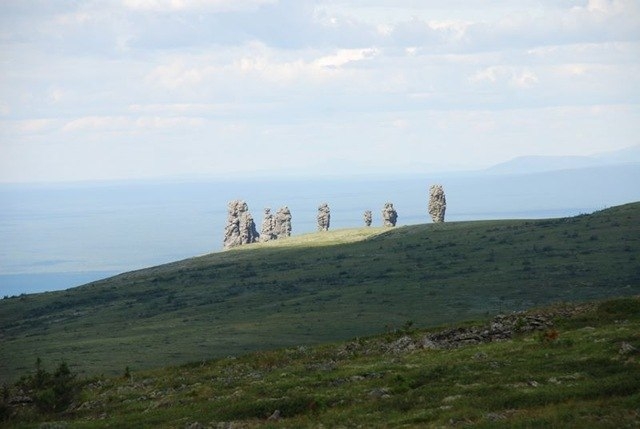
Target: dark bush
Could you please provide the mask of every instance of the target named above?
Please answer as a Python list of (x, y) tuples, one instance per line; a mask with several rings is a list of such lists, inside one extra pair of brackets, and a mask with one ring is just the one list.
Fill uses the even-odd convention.
[(76, 374), (72, 373), (66, 362), (61, 362), (55, 372), (51, 374), (42, 368), (42, 362), (39, 357), (36, 362), (36, 369), (35, 373), (21, 378), (18, 385), (33, 401), (38, 410), (43, 413), (55, 413), (65, 411), (78, 395), (80, 390), (79, 386), (76, 380)]

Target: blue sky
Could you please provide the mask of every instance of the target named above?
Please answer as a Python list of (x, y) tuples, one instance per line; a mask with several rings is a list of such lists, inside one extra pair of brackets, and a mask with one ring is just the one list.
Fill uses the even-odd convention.
[(399, 173), (482, 168), (524, 155), (588, 155), (638, 145), (640, 132), (640, 3), (636, 0), (474, 0), (346, 0), (342, 1), (258, 0), (153, 0), (57, 1), (3, 0), (0, 6), (0, 182), (34, 182), (251, 175), (345, 175), (378, 172)]

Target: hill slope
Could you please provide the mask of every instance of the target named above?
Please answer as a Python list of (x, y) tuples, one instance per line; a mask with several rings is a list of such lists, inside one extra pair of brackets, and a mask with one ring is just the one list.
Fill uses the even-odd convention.
[(239, 354), (254, 350), (323, 342), (376, 333), (411, 321), (417, 326), (430, 326), (558, 301), (575, 301), (640, 293), (640, 202), (568, 219), (464, 222), (407, 226), (395, 229), (360, 229), (305, 235), (278, 242), (250, 246), (129, 273), (66, 291), (16, 297), (0, 301), (0, 379), (11, 380), (30, 367), (38, 356), (49, 361), (66, 360), (82, 374), (121, 374), (126, 366), (137, 369)]
[[(129, 427), (179, 428), (324, 427), (515, 427), (610, 428), (637, 427), (640, 420), (640, 297), (574, 305), (560, 305), (494, 318), (483, 323), (467, 323), (452, 329), (424, 331), (409, 330), (314, 347), (297, 347), (150, 371), (136, 372), (115, 378), (98, 377), (82, 383), (82, 392), (64, 414), (38, 416), (33, 405), (25, 404), (24, 395), (18, 404), (4, 409), (8, 427), (58, 427), (72, 428)], [(38, 425), (42, 419), (65, 422)], [(12, 388), (7, 396), (14, 398), (18, 390)]]

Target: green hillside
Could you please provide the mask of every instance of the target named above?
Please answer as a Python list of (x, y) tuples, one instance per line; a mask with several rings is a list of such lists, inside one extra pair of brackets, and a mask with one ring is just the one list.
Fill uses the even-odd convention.
[[(18, 428), (177, 428), (200, 429), (269, 427), (304, 428), (330, 427), (407, 428), (475, 427), (480, 428), (637, 428), (640, 422), (640, 296), (598, 302), (558, 305), (445, 329), (414, 330), (407, 327), (399, 331), (314, 347), (295, 347), (147, 371), (135, 371), (115, 377), (96, 377), (75, 383), (68, 377), (61, 392), (77, 392), (64, 411), (47, 412), (42, 409), (48, 402), (43, 390), (12, 386), (0, 399), (0, 425)], [(35, 375), (25, 384), (33, 386), (39, 378)]]
[(270, 243), (253, 245), (125, 274), (66, 291), (7, 298), (0, 301), (0, 380), (12, 380), (31, 367), (38, 356), (49, 362), (68, 361), (81, 375), (122, 374), (126, 367), (137, 370), (241, 354), (254, 350), (314, 344), (390, 331), (405, 325), (428, 327), (561, 301), (573, 302), (616, 296), (640, 294), (640, 202), (564, 219), (462, 222), (408, 226), (394, 229), (371, 228), (304, 235)]

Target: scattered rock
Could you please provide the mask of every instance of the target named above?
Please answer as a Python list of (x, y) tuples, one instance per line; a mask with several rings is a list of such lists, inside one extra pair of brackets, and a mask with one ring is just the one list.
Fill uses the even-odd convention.
[(486, 353), (482, 352), (478, 352), (474, 354), (473, 357), (474, 360), (483, 360), (487, 359), (488, 355)]
[(416, 349), (417, 347), (414, 341), (411, 337), (407, 336), (403, 336), (397, 340), (392, 343), (387, 345), (387, 351), (394, 353), (404, 353), (412, 351)]
[(461, 396), (463, 395), (453, 395), (443, 398), (442, 402), (447, 403), (453, 402), (463, 397)]
[(65, 429), (69, 427), (69, 423), (62, 421), (60, 422), (47, 422), (41, 423), (38, 427), (38, 429)]
[(446, 207), (446, 200), (445, 195), (443, 189), (441, 185), (434, 185), (430, 187), (430, 194), (428, 207), (428, 211), (434, 223), (440, 223), (444, 222)]
[(327, 203), (322, 203), (318, 208), (317, 221), (318, 231), (328, 231), (330, 224), (330, 211), (329, 207)]
[(419, 348), (435, 350), (456, 348), (465, 345), (470, 345), (510, 339), (517, 332), (528, 332), (536, 330), (544, 330), (553, 325), (550, 319), (541, 315), (526, 315), (522, 313), (512, 313), (514, 314), (497, 316), (486, 326), (475, 326), (450, 329), (428, 334), (420, 340), (416, 341), (407, 336), (401, 338), (386, 346), (386, 350), (391, 352), (410, 351)]
[(424, 339), (423, 337), (422, 343), (421, 345), (423, 349), (432, 350), (436, 350), (440, 348), (435, 342), (431, 340), (427, 337), (425, 337)]
[(28, 404), (33, 403), (33, 399), (31, 397), (24, 395), (20, 395), (12, 397), (9, 400), (9, 405), (13, 405)]
[(634, 346), (627, 342), (622, 342), (621, 346), (618, 353), (622, 355), (632, 353), (637, 351), (637, 350)]
[(281, 414), (280, 410), (275, 410), (272, 414), (267, 420), (274, 421), (280, 420), (281, 416)]
[(497, 421), (506, 420), (507, 418), (505, 414), (490, 412), (492, 413), (487, 413), (485, 416), (486, 419), (492, 421)]
[(375, 398), (379, 398), (384, 399), (392, 397), (389, 393), (389, 389), (387, 388), (375, 388), (368, 393), (369, 396)]
[(372, 222), (372, 213), (370, 210), (366, 210), (364, 213), (364, 221), (366, 226), (369, 227), (371, 226)]
[(396, 211), (394, 208), (392, 203), (387, 202), (384, 206), (382, 211), (383, 225), (386, 227), (395, 227), (397, 222), (397, 218), (398, 216)]

